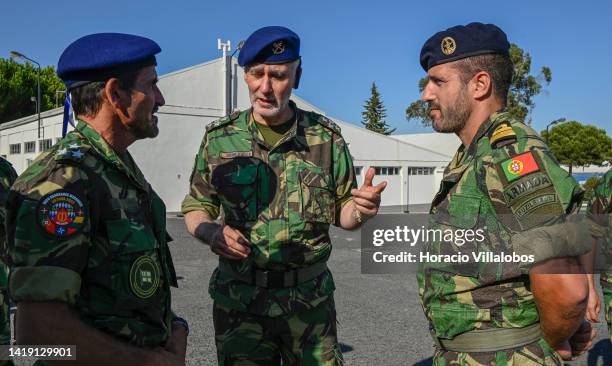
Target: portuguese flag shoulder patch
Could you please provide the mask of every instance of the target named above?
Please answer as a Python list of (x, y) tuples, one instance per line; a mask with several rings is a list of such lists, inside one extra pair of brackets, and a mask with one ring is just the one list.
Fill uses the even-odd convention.
[(540, 169), (531, 151), (512, 157), (506, 160), (501, 163), (501, 168), (508, 181), (511, 182), (523, 176), (536, 171)]

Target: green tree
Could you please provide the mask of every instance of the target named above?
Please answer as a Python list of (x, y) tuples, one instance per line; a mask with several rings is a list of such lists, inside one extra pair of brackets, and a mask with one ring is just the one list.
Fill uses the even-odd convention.
[(568, 165), (571, 174), (573, 166), (600, 165), (605, 161), (612, 161), (612, 138), (608, 136), (605, 130), (592, 125), (585, 125), (576, 121), (570, 121), (563, 124), (558, 125), (552, 128), (549, 133), (542, 131), (542, 136), (548, 143), (550, 149), (558, 161), (562, 164)]
[[(531, 122), (530, 114), (535, 106), (534, 97), (542, 92), (543, 84), (549, 85), (552, 79), (551, 69), (545, 66), (541, 68), (540, 72), (537, 76), (531, 75), (531, 58), (530, 54), (526, 52), (515, 44), (511, 44), (510, 51), (510, 58), (514, 67), (514, 73), (512, 83), (509, 90), (506, 109), (517, 119), (530, 124)], [(406, 118), (409, 120), (413, 119), (420, 120), (424, 126), (431, 126), (431, 120), (428, 114), (427, 103), (419, 100), (410, 104), (406, 110)], [(422, 93), (428, 81), (427, 76), (419, 80), (418, 85), (419, 91)]]
[(362, 123), (367, 129), (384, 135), (388, 135), (394, 132), (395, 129), (390, 130), (385, 120), (386, 116), (386, 109), (383, 104), (380, 95), (374, 82), (373, 81), (371, 89), (371, 97), (365, 102), (364, 109), (362, 113)]
[(590, 200), (593, 194), (595, 188), (599, 183), (600, 179), (596, 176), (592, 176), (587, 179), (583, 185), (584, 192), (585, 190), (584, 196), (587, 201)]
[[(36, 98), (37, 94), (37, 67), (28, 62), (22, 63), (9, 59), (0, 58), (0, 123), (6, 122), (36, 113), (36, 104), (31, 99), (32, 97)], [(55, 107), (56, 90), (63, 91), (65, 87), (61, 80), (57, 77), (54, 68), (51, 66), (41, 68), (40, 80), (41, 88), (41, 112)]]

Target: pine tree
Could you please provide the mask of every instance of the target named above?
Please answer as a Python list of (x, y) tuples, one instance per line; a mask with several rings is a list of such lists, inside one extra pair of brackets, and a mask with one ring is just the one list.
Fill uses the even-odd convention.
[(388, 135), (394, 132), (395, 129), (390, 130), (385, 120), (386, 116), (386, 109), (383, 104), (376, 86), (373, 81), (371, 89), (371, 97), (365, 102), (364, 109), (365, 109), (362, 113), (362, 123), (367, 129), (384, 135)]

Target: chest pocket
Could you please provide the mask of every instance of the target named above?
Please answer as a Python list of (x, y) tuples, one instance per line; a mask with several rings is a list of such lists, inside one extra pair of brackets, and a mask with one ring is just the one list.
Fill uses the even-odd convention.
[(243, 222), (257, 220), (260, 190), (259, 177), (260, 164), (258, 160), (238, 158), (216, 167), (213, 172), (212, 178), (212, 182), (217, 190), (222, 205), (226, 220)]
[(115, 305), (118, 310), (140, 308), (159, 303), (163, 291), (161, 291), (163, 278), (161, 263), (158, 250), (159, 244), (153, 232), (149, 226), (140, 224), (127, 219), (105, 221), (106, 230), (108, 234), (109, 246), (111, 286), (115, 297)]
[(334, 222), (335, 214), (335, 200), (334, 187), (329, 185), (322, 174), (311, 170), (301, 170), (298, 176), (300, 184), (301, 208), (301, 217), (308, 222), (318, 222), (330, 224)]

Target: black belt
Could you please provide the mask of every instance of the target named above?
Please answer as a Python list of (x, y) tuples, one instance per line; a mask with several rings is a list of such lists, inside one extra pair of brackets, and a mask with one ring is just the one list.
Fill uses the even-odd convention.
[(245, 283), (259, 287), (268, 288), (285, 288), (294, 287), (301, 283), (314, 279), (327, 270), (326, 262), (319, 262), (304, 268), (299, 268), (286, 271), (281, 271), (265, 270), (254, 267), (244, 273), (238, 272), (230, 265), (224, 261), (220, 261), (218, 267), (221, 272), (235, 279)]

